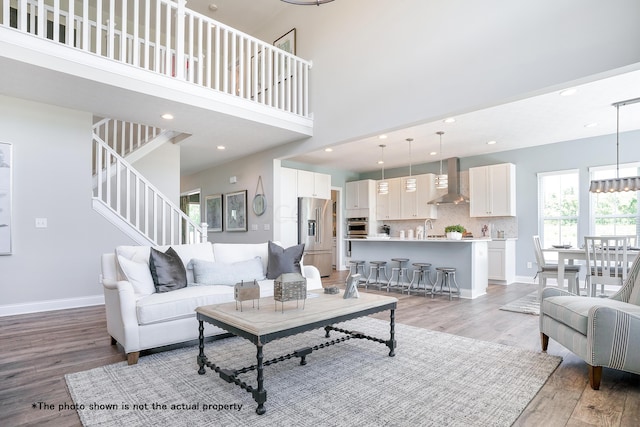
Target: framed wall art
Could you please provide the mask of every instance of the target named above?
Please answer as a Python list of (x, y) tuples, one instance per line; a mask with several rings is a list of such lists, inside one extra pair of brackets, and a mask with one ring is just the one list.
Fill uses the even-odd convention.
[(225, 230), (229, 232), (238, 231), (247, 231), (247, 189), (232, 193), (225, 194)]
[(294, 55), (296, 54), (296, 29), (294, 28), (273, 42), (274, 46), (285, 51)]
[(4, 143), (0, 142), (0, 255), (11, 255), (12, 251), (12, 168), (13, 164), (12, 151), (12, 145), (8, 143)]
[(207, 226), (208, 226), (207, 231), (210, 232), (223, 232), (223, 203), (222, 194), (213, 194), (205, 197), (205, 215)]

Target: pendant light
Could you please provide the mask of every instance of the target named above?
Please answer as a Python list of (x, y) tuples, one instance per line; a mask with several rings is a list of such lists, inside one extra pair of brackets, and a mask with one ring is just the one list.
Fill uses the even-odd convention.
[(412, 178), (412, 157), (411, 144), (413, 140), (413, 138), (408, 138), (405, 140), (409, 142), (409, 177), (405, 179), (405, 192), (415, 192), (417, 188), (416, 178)]
[(387, 145), (382, 144), (378, 146), (381, 148), (382, 156), (380, 163), (381, 163), (382, 167), (381, 181), (378, 181), (377, 186), (377, 191), (379, 195), (384, 195), (388, 194), (389, 189), (389, 185), (387, 181), (385, 181), (384, 176), (384, 149)]
[(640, 191), (640, 176), (619, 178), (619, 135), (620, 131), (619, 126), (619, 107), (640, 102), (640, 97), (628, 100), (618, 102), (611, 105), (616, 107), (616, 178), (596, 180), (591, 181), (589, 191), (594, 193), (607, 192)]
[(440, 138), (440, 173), (436, 177), (435, 184), (437, 189), (444, 189), (448, 188), (448, 174), (443, 174), (442, 167), (443, 156), (442, 153), (442, 136), (444, 133), (443, 131), (439, 131), (435, 133), (438, 134)]

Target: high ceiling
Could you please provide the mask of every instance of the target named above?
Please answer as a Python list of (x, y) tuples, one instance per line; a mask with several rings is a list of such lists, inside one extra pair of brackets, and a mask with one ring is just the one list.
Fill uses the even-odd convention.
[[(612, 103), (640, 96), (640, 71), (634, 71), (574, 86), (576, 93), (570, 96), (560, 96), (561, 88), (548, 93), (472, 112), (452, 112), (455, 123), (444, 123), (442, 119), (401, 129), (392, 129), (386, 132), (387, 140), (380, 140), (377, 135), (364, 135), (356, 140), (344, 143), (338, 140), (330, 153), (323, 149), (288, 159), (295, 161), (333, 168), (362, 172), (380, 169), (378, 162), (381, 158), (380, 144), (386, 144), (384, 156), (385, 168), (406, 167), (409, 162), (409, 144), (405, 139), (413, 137), (411, 158), (414, 164), (437, 161), (442, 157), (464, 157), (616, 133), (616, 113)], [(190, 0), (189, 7), (227, 24), (249, 33), (259, 32), (263, 22), (267, 22), (287, 7), (311, 7), (289, 5), (277, 0), (214, 0), (210, 1)], [(640, 103), (620, 108), (621, 131), (640, 129)], [(611, 156), (611, 161), (615, 162), (615, 141), (612, 137), (611, 150), (602, 154)], [(439, 149), (438, 131), (444, 131), (442, 153)], [(209, 10), (210, 3), (218, 7), (215, 12)], [(621, 154), (623, 154), (625, 141), (621, 141)], [(492, 145), (487, 145), (488, 141), (497, 141)]]

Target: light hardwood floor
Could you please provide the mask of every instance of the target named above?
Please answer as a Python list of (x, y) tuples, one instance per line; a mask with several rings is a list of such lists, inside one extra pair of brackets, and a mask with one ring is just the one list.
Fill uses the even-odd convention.
[[(66, 373), (76, 372), (125, 360), (121, 348), (110, 345), (110, 338), (107, 333), (104, 306), (90, 307), (0, 318), (0, 426), (36, 425), (41, 426), (80, 426), (80, 421), (75, 411), (68, 409), (58, 410), (60, 405), (73, 404), (64, 379)], [(586, 364), (551, 340), (548, 353), (564, 357), (562, 363), (514, 424), (518, 426), (640, 426), (640, 376), (604, 368), (601, 389), (594, 392), (588, 385)], [(537, 316), (501, 311), (498, 307), (534, 291), (534, 285), (518, 283), (508, 286), (490, 286), (487, 295), (473, 300), (448, 300), (442, 297), (430, 298), (394, 294), (399, 300), (396, 322), (540, 352)], [(323, 280), (324, 285), (343, 284), (347, 272), (335, 272), (332, 276)], [(50, 405), (53, 409), (32, 408), (41, 402)], [(389, 314), (381, 313), (375, 317), (387, 319)], [(482, 370), (482, 360), (477, 360), (477, 367)]]

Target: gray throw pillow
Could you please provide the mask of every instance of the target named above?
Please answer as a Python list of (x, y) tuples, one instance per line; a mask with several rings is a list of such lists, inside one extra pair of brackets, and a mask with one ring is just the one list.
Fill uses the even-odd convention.
[(154, 284), (158, 293), (166, 292), (179, 289), (187, 286), (187, 281), (186, 270), (182, 261), (174, 249), (170, 247), (164, 253), (153, 248), (150, 248), (150, 254), (149, 265)]
[(275, 279), (282, 274), (287, 273), (301, 273), (300, 262), (302, 258), (304, 249), (304, 244), (292, 246), (286, 249), (270, 241), (268, 243), (268, 254), (267, 279)]
[(261, 258), (258, 256), (252, 259), (230, 263), (215, 262), (198, 259), (192, 259), (189, 264), (193, 267), (194, 273), (195, 285), (226, 285), (233, 286), (237, 283), (244, 281), (262, 280), (265, 278)]

